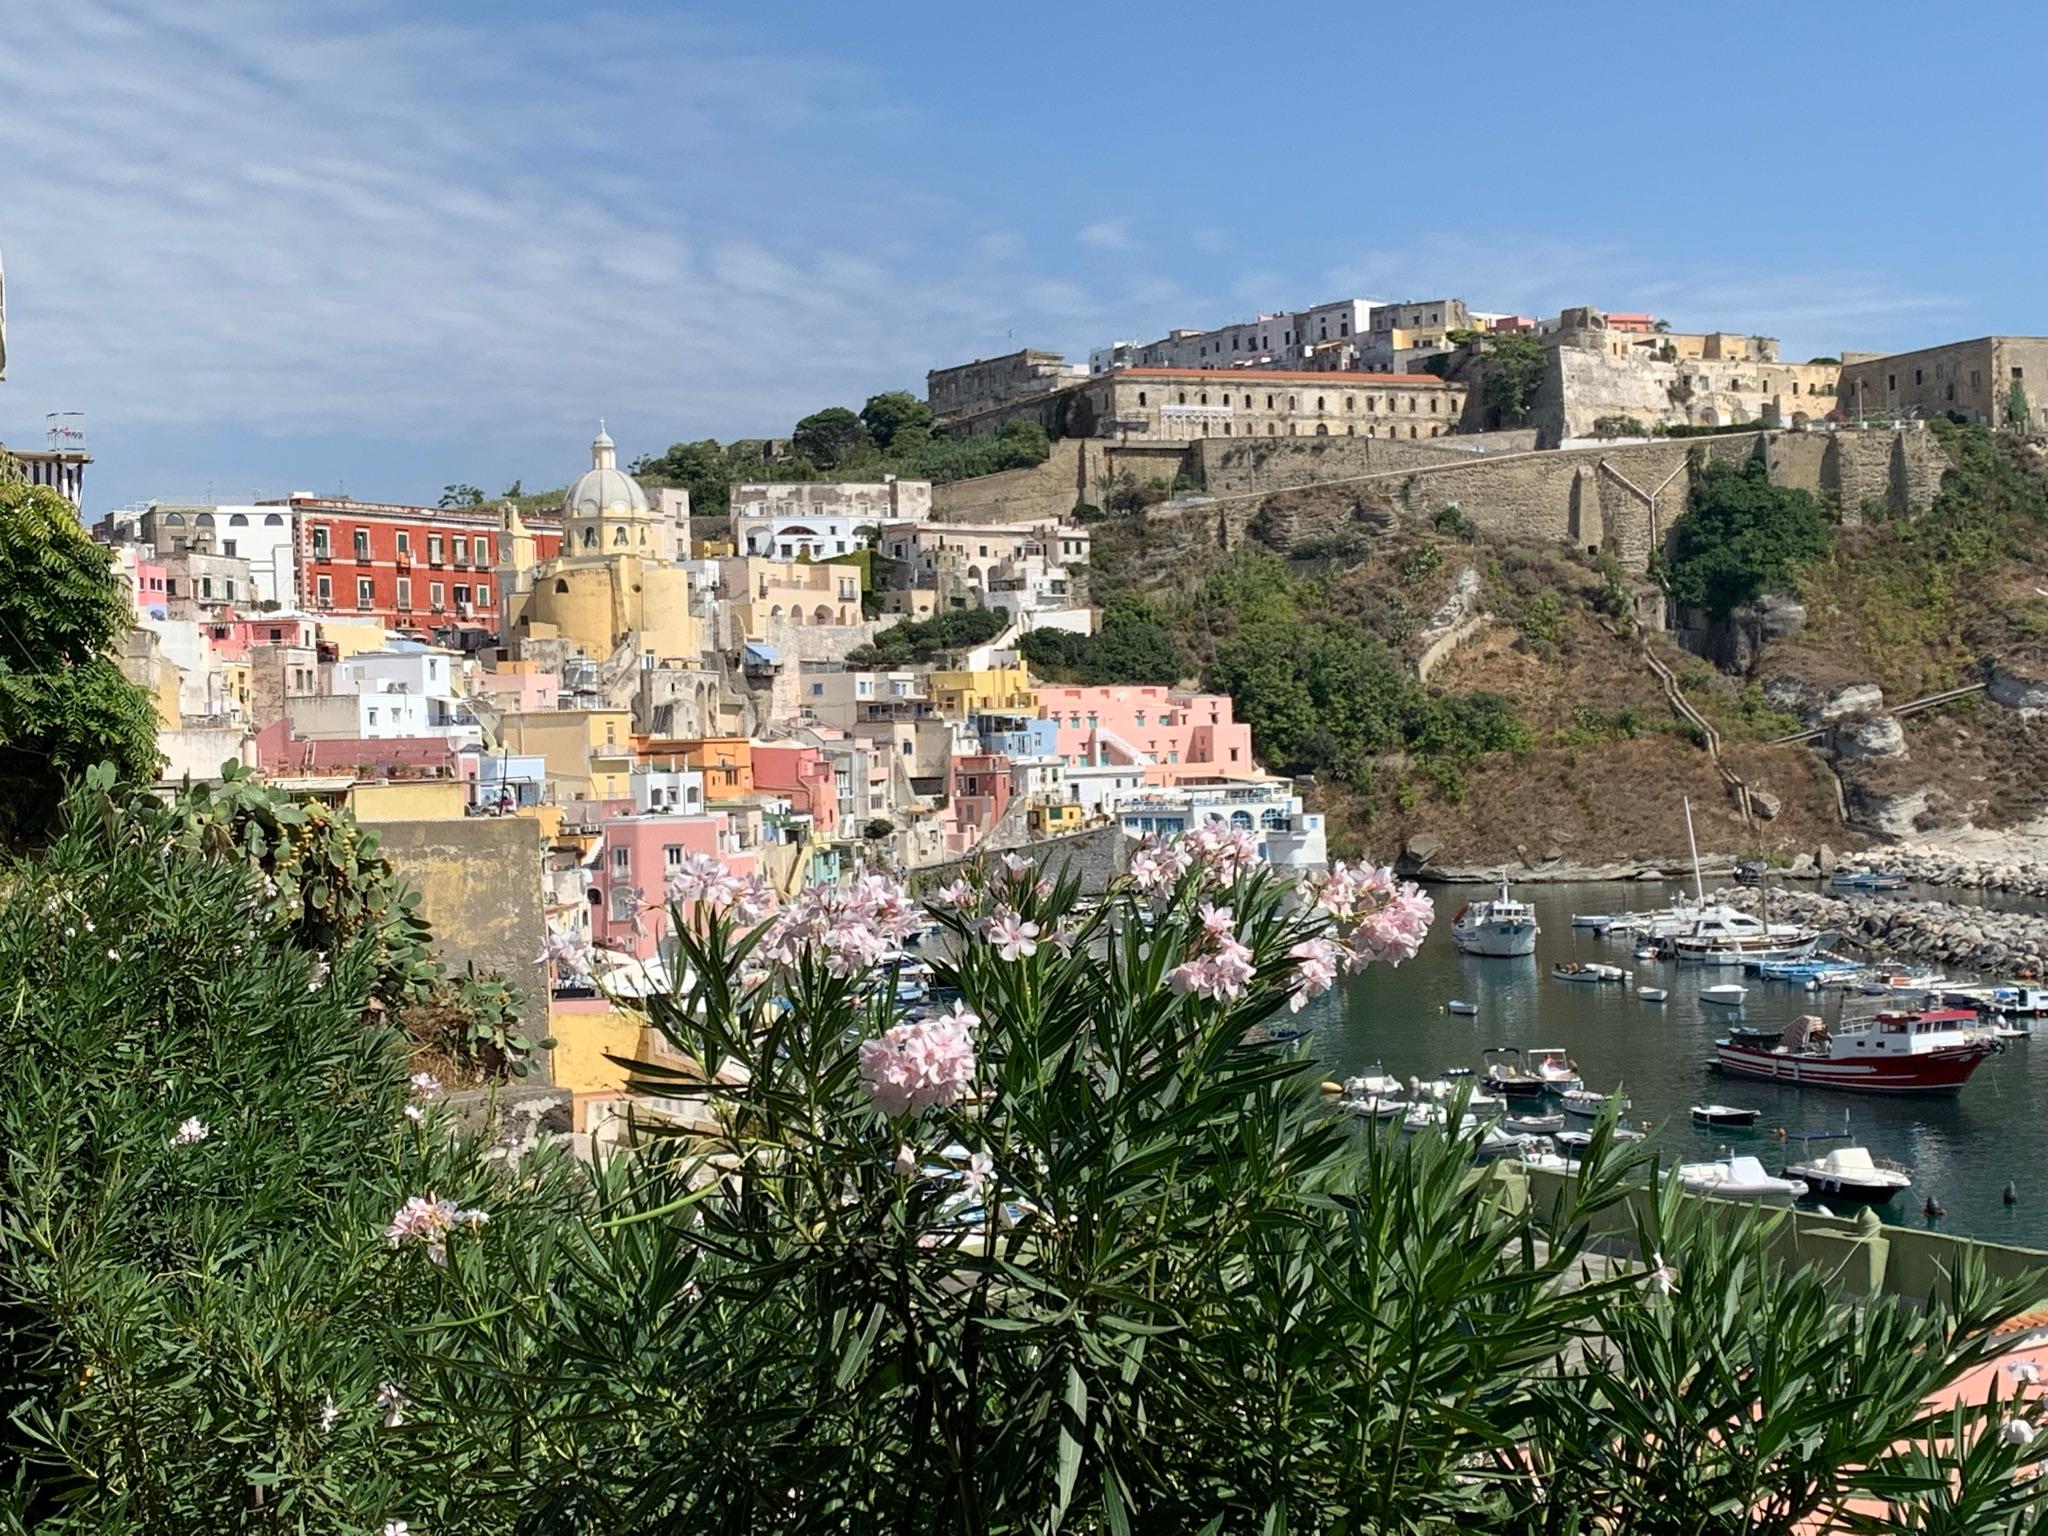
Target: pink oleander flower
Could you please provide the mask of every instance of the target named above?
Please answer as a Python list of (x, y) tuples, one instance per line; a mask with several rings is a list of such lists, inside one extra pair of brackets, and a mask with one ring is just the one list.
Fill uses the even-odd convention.
[(1653, 1266), (1646, 1276), (1650, 1285), (1660, 1293), (1667, 1296), (1673, 1294), (1678, 1288), (1676, 1270), (1666, 1263), (1660, 1253), (1653, 1253)]
[(976, 894), (973, 887), (964, 879), (957, 878), (932, 892), (931, 899), (937, 904), (958, 908), (970, 905), (974, 900)]
[(384, 1230), (389, 1246), (395, 1250), (410, 1241), (424, 1245), (430, 1259), (438, 1265), (446, 1262), (448, 1237), (457, 1229), (475, 1230), (489, 1221), (488, 1213), (480, 1210), (459, 1208), (452, 1201), (430, 1194), (409, 1197)]
[(931, 1019), (901, 1023), (860, 1045), (859, 1064), (863, 1086), (877, 1109), (886, 1115), (895, 1116), (956, 1102), (971, 1086), (976, 1063), (971, 1032), (958, 1016), (942, 1015)]
[(794, 968), (806, 952), (822, 952), (828, 969), (838, 976), (854, 976), (867, 969), (916, 931), (922, 920), (921, 911), (901, 885), (880, 875), (867, 875), (841, 890), (817, 886), (806, 887), (783, 909), (769, 929), (758, 952), (766, 962)]
[(1132, 854), (1129, 863), (1129, 875), (1136, 889), (1149, 893), (1158, 893), (1171, 889), (1191, 866), (1192, 857), (1183, 846), (1165, 843), (1155, 837), (1147, 837)]
[(408, 1085), (408, 1097), (418, 1100), (433, 1100), (442, 1097), (444, 1091), (442, 1083), (434, 1074), (424, 1071), (411, 1075)]
[(330, 1432), (339, 1418), (339, 1411), (331, 1395), (325, 1394), (318, 1415), (319, 1429), (324, 1433)]
[(1296, 963), (1289, 1001), (1289, 1012), (1298, 1012), (1311, 1000), (1329, 991), (1335, 983), (1339, 960), (1339, 952), (1335, 943), (1326, 937), (1316, 937), (1298, 943), (1289, 949), (1289, 955)]
[(906, 1144), (899, 1146), (893, 1160), (893, 1170), (899, 1176), (908, 1177), (916, 1173), (919, 1165), (917, 1156), (913, 1148)]
[(1248, 828), (1232, 828), (1220, 822), (1209, 822), (1190, 831), (1184, 839), (1184, 844), (1203, 871), (1205, 884), (1228, 885), (1258, 862), (1258, 842), (1256, 834)]
[(1023, 919), (1015, 910), (1006, 906), (1000, 908), (984, 924), (984, 936), (1003, 960), (1011, 962), (1030, 957), (1037, 952), (1040, 927), (1036, 922)]
[(2037, 1385), (2042, 1379), (2042, 1368), (2034, 1361), (2021, 1361), (2008, 1364), (2003, 1369), (2020, 1385)]
[(970, 1033), (981, 1027), (982, 1023), (980, 1016), (966, 1007), (962, 1001), (956, 999), (952, 1004), (950, 1012), (936, 1016), (944, 1021)]
[(588, 977), (592, 960), (592, 952), (588, 941), (578, 933), (551, 931), (546, 936), (537, 958), (538, 963), (552, 966), (563, 979)]
[(2015, 1416), (2004, 1421), (1999, 1431), (2001, 1443), (2011, 1447), (2023, 1447), (2029, 1445), (2036, 1437), (2037, 1430), (2026, 1418)]
[(774, 889), (759, 872), (751, 872), (739, 881), (731, 903), (732, 912), (743, 922), (754, 923), (763, 920), (775, 912), (777, 901)]
[(1378, 905), (1383, 898), (1392, 894), (1397, 884), (1390, 869), (1340, 861), (1335, 862), (1321, 880), (1312, 883), (1310, 889), (1319, 908), (1340, 924), (1353, 923), (1365, 912)]
[(1199, 909), (1204, 941), (1209, 946), (1235, 937), (1234, 913), (1231, 907), (1217, 907), (1204, 901)]
[(1360, 915), (1351, 937), (1351, 951), (1360, 964), (1378, 960), (1397, 965), (1419, 951), (1435, 914), (1432, 900), (1411, 883), (1404, 883), (1385, 897), (1381, 905)]
[(425, 1109), (419, 1103), (407, 1103), (403, 1109), (404, 1116), (411, 1122), (415, 1124), (423, 1123), (425, 1116)]
[(1244, 995), (1254, 975), (1250, 951), (1234, 938), (1227, 938), (1207, 952), (1185, 962), (1168, 973), (1167, 981), (1176, 993), (1195, 995), (1210, 1001), (1235, 1001)]
[(383, 1424), (387, 1428), (396, 1428), (402, 1424), (404, 1411), (410, 1404), (410, 1400), (398, 1385), (389, 1381), (382, 1381), (375, 1395), (375, 1405), (384, 1412)]
[(982, 1199), (987, 1185), (994, 1172), (993, 1159), (984, 1151), (977, 1151), (970, 1156), (969, 1164), (963, 1175), (963, 1189), (970, 1200), (978, 1202)]
[(1035, 864), (1029, 859), (1006, 853), (1000, 858), (1006, 879), (1023, 884), (1035, 874)]
[(170, 1139), (170, 1146), (175, 1147), (182, 1147), (202, 1142), (210, 1137), (210, 1129), (202, 1119), (194, 1115), (182, 1121)]
[(735, 900), (740, 887), (738, 879), (720, 858), (709, 854), (691, 852), (665, 880), (665, 893), (669, 899), (678, 903), (703, 904), (719, 910)]
[(408, 1522), (401, 1520), (388, 1520), (383, 1523), (382, 1536), (409, 1536), (410, 1528)]

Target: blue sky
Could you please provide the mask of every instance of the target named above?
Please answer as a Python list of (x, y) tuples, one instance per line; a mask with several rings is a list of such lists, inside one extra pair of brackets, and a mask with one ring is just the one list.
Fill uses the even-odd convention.
[(1466, 298), (1477, 307), (1538, 313), (1576, 302), (1782, 336), (1788, 355), (1909, 346), (1994, 331), (2048, 332), (2040, 269), (2048, 14), (2035, 7), (1820, 7), (1228, 5), (567, 5), (237, 0), (0, 0), (0, 252), (5, 254), (11, 357), (0, 395), (0, 439), (34, 446), (47, 410), (83, 410), (97, 462), (87, 481), (89, 511), (140, 499), (345, 490), (363, 498), (431, 501), (445, 482), (562, 484), (603, 415), (627, 457), (688, 437), (778, 434), (806, 409), (921, 383), (925, 368), (1029, 344), (1068, 350), (1346, 296)]

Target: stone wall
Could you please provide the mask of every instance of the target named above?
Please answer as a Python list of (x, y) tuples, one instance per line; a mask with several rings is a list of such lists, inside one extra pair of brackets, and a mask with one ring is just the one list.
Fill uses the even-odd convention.
[(1448, 438), (1407, 440), (1343, 437), (1272, 439), (1200, 439), (1189, 445), (1190, 474), (1212, 496), (1266, 492), (1401, 469), (1467, 461), (1481, 455), (1534, 449), (1536, 433), (1532, 430), (1471, 434)]
[(1054, 440), (1048, 460), (1037, 466), (933, 486), (933, 520), (943, 522), (1032, 522), (1063, 518), (1079, 503), (1100, 505), (1118, 478), (1127, 472), (1141, 483), (1156, 479), (1170, 485), (1189, 468), (1188, 443), (1128, 444), (1086, 438)]
[[(1111, 881), (1127, 868), (1132, 840), (1119, 825), (1111, 824), (1065, 837), (1014, 846), (1007, 850), (1011, 855), (1031, 861), (1041, 872), (1056, 879), (1070, 872), (1078, 877), (1084, 894), (1099, 895), (1106, 891)], [(944, 883), (978, 858), (980, 853), (918, 868), (919, 876), (929, 875), (935, 883)]]
[(546, 1037), (550, 998), (546, 974), (537, 960), (545, 925), (537, 823), (528, 817), (468, 817), (457, 820), (364, 823), (379, 834), (379, 849), (401, 880), (421, 894), (420, 913), (432, 927), (435, 956), (450, 973), (460, 974), (467, 963), (502, 974), (520, 991), (522, 1024), (533, 1039)]

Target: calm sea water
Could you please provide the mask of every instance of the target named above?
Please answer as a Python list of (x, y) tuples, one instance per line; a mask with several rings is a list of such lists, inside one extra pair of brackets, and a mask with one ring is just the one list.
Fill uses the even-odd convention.
[[(1633, 961), (1629, 941), (1599, 939), (1569, 926), (1573, 912), (1610, 912), (1665, 904), (1665, 890), (1645, 883), (1517, 887), (1515, 894), (1535, 907), (1542, 932), (1535, 956), (1509, 960), (1459, 956), (1448, 939), (1448, 918), (1465, 900), (1486, 894), (1483, 886), (1436, 887), (1438, 920), (1421, 954), (1401, 967), (1372, 966), (1315, 1004), (1302, 1017), (1315, 1031), (1304, 1044), (1333, 1079), (1379, 1064), (1400, 1078), (1433, 1076), (1450, 1066), (1480, 1066), (1482, 1050), (1497, 1044), (1567, 1049), (1592, 1089), (1627, 1088), (1633, 1121), (1648, 1120), (1667, 1162), (1712, 1156), (1721, 1148), (1752, 1152), (1777, 1172), (1788, 1144), (1775, 1130), (1837, 1128), (1847, 1113), (1852, 1141), (1916, 1169), (1916, 1183), (1879, 1212), (1888, 1221), (1925, 1225), (1990, 1240), (2048, 1249), (2048, 1020), (2037, 1041), (2017, 1042), (1981, 1067), (1956, 1099), (1916, 1100), (1850, 1095), (1723, 1077), (1708, 1066), (1713, 1041), (1733, 1022), (1776, 1028), (1803, 1013), (1833, 1013), (1818, 995), (1726, 970)], [(1567, 959), (1604, 961), (1634, 969), (1635, 984), (1591, 986), (1554, 981), (1549, 965)], [(1703, 1101), (1759, 1108), (1763, 1115), (1752, 1131), (1694, 1127), (1688, 1108)], [(1698, 1002), (1698, 988), (1731, 979), (1750, 987), (1742, 1010)], [(1672, 995), (1663, 1005), (1638, 1000), (1633, 985), (1664, 986)], [(1478, 1002), (1477, 1017), (1453, 1016), (1442, 1007), (1452, 997)], [(1947, 1209), (1945, 1218), (1926, 1218), (1921, 1205), (1930, 1194)], [(2001, 1195), (2008, 1178), (2018, 1185), (2018, 1204), (2007, 1207)]]

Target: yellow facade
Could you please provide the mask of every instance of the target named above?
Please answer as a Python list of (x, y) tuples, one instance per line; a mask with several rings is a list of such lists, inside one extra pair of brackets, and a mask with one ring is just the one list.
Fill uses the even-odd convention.
[(462, 820), (469, 796), (465, 782), (455, 779), (358, 781), (349, 792), (348, 806), (360, 821)]
[(973, 714), (994, 711), (1029, 711), (1036, 708), (1037, 693), (1027, 669), (1019, 665), (1014, 667), (973, 670), (935, 671), (930, 676), (930, 692), (934, 703), (941, 713), (954, 718), (964, 718)]
[(1078, 802), (1062, 800), (1048, 796), (1034, 801), (1028, 808), (1027, 822), (1034, 836), (1045, 837), (1080, 831), (1084, 820), (1082, 808)]
[(759, 639), (769, 636), (771, 625), (787, 624), (806, 627), (857, 625), (861, 620), (862, 569), (856, 564), (771, 560), (756, 556), (721, 561), (721, 585), (736, 623), (744, 637)]
[(541, 756), (554, 799), (559, 803), (582, 799), (629, 799), (632, 758), (631, 714), (623, 709), (592, 710), (508, 711), (500, 719), (500, 741), (507, 752)]
[(382, 625), (374, 621), (362, 622), (336, 618), (332, 615), (322, 614), (318, 624), (319, 638), (323, 643), (334, 646), (338, 660), (360, 653), (383, 651), (391, 638)]
[(640, 1059), (646, 1026), (644, 1019), (606, 1004), (556, 1001), (549, 1013), (549, 1033), (556, 1042), (549, 1061), (553, 1085), (578, 1094), (623, 1093), (631, 1071), (608, 1058)]

